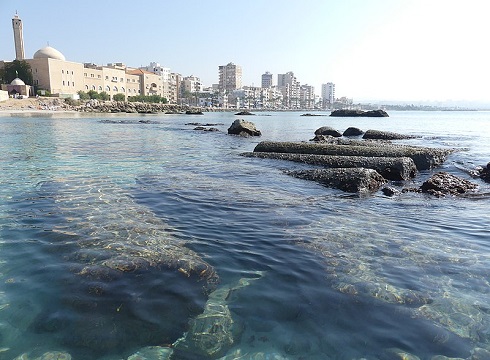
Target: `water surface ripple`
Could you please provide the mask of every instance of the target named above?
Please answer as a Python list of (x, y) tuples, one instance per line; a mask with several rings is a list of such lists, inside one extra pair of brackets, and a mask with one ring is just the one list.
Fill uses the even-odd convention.
[[(0, 359), (12, 359), (26, 353), (31, 360), (49, 351), (67, 351), (76, 359), (125, 359), (146, 346), (168, 346), (184, 336), (192, 319), (201, 314), (212, 291), (243, 278), (263, 277), (233, 292), (226, 302), (233, 317), (236, 336), (230, 352), (281, 359), (389, 359), (402, 351), (428, 360), (437, 355), (465, 358), (482, 349), (490, 350), (490, 217), (488, 196), (437, 199), (412, 193), (390, 199), (380, 194), (359, 198), (285, 175), (282, 170), (300, 168), (306, 165), (238, 156), (242, 152), (251, 151), (260, 140), (308, 141), (319, 126), (329, 125), (342, 131), (351, 126), (421, 135), (413, 144), (458, 148), (441, 169), (468, 178), (461, 168), (470, 168), (490, 162), (490, 112), (395, 112), (386, 119), (336, 119), (325, 117), (299, 117), (300, 113), (259, 114), (251, 119), (264, 134), (260, 139), (226, 136), (226, 129), (236, 117), (230, 113), (208, 113), (198, 119), (204, 123), (216, 123), (221, 132), (198, 132), (186, 123), (196, 120), (184, 115), (116, 115), (94, 116), (70, 115), (0, 117), (0, 277)], [(476, 179), (481, 194), (490, 194), (490, 186)], [(424, 172), (408, 186), (417, 186), (430, 172)], [(177, 352), (174, 358), (193, 359), (191, 355)], [(152, 123), (137, 123), (142, 117)], [(120, 123), (100, 120), (125, 120)]]

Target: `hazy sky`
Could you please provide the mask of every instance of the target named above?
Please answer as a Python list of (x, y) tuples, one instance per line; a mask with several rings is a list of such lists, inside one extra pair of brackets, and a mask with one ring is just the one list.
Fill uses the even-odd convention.
[(243, 67), (243, 85), (260, 85), (262, 72), (271, 71), (276, 82), (278, 73), (293, 71), (301, 83), (315, 86), (318, 94), (322, 83), (332, 82), (336, 83), (336, 95), (351, 97), (355, 102), (366, 100), (470, 100), (490, 102), (490, 47), (488, 38), (490, 34), (490, 0), (304, 0), (300, 1), (268, 0), (227, 1), (223, 0), (135, 1), (82, 0), (78, 1), (56, 0), (22, 0), (12, 1), (0, 0), (0, 59), (11, 60), (15, 57), (11, 21), (16, 10), (23, 21), (26, 57), (32, 58), (34, 52), (48, 44), (62, 52), (69, 61), (95, 63), (101, 65), (112, 62), (122, 62), (129, 66), (137, 67), (154, 61), (186, 76), (191, 74), (200, 77), (206, 86), (218, 82), (218, 66), (233, 62)]

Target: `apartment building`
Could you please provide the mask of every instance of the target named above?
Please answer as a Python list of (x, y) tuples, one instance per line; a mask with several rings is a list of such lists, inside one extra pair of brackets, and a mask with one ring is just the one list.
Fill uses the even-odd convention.
[(242, 87), (242, 70), (241, 66), (236, 65), (231, 62), (226, 65), (219, 66), (219, 90), (229, 93)]

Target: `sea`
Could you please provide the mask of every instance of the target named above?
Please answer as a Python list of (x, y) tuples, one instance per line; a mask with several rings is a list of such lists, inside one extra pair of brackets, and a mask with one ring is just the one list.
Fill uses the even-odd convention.
[[(0, 359), (167, 359), (165, 352), (173, 352), (172, 359), (448, 359), (490, 359), (490, 184), (471, 176), (471, 171), (490, 162), (490, 111), (392, 111), (387, 118), (333, 118), (324, 113), (303, 117), (301, 112), (258, 112), (244, 119), (252, 121), (263, 135), (249, 138), (227, 135), (227, 129), (238, 116), (231, 112), (209, 112), (202, 115), (152, 114), (13, 113), (0, 115)], [(287, 175), (284, 170), (313, 168), (302, 163), (243, 157), (261, 141), (309, 141), (320, 126), (330, 126), (342, 132), (349, 127), (389, 131), (418, 136), (398, 143), (456, 149), (439, 168), (419, 172), (412, 181), (388, 184), (398, 189), (420, 186), (431, 175), (442, 170), (479, 184), (476, 192), (456, 197), (438, 197), (410, 192), (388, 197), (380, 191), (367, 195), (351, 194)], [(199, 122), (218, 131), (195, 130)]]

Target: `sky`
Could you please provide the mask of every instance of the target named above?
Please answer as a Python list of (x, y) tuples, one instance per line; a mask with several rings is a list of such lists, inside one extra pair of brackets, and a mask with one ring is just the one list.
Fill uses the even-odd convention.
[(0, 60), (13, 60), (15, 55), (11, 20), (16, 11), (23, 22), (26, 58), (31, 58), (37, 50), (49, 44), (63, 53), (68, 61), (101, 64), (120, 62), (132, 67), (146, 66), (151, 62), (157, 62), (184, 76), (195, 75), (207, 86), (218, 82), (218, 66), (233, 62), (243, 68), (243, 85), (260, 86), (262, 73), (270, 71), (277, 83), (277, 74), (293, 71), (300, 84), (314, 85), (316, 94), (320, 93), (321, 84), (332, 82), (336, 84), (336, 96), (352, 98), (356, 103), (369, 101), (430, 102), (460, 101), (490, 103), (490, 47), (487, 42), (490, 32), (490, 0), (301, 0), (249, 0), (245, 1), (203, 0), (156, 1), (100, 0), (67, 1), (63, 0), (0, 0)]

